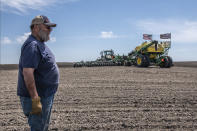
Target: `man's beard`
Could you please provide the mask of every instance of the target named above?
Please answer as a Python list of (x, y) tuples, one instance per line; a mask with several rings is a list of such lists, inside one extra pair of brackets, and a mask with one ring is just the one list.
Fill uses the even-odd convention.
[(38, 35), (39, 37), (41, 42), (45, 42), (49, 40), (50, 38), (49, 39), (49, 34), (43, 30), (41, 28), (39, 32), (38, 31)]

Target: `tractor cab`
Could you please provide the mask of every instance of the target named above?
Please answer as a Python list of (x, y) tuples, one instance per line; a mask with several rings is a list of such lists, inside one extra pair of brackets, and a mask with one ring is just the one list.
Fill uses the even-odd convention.
[(101, 58), (101, 59), (106, 60), (112, 60), (114, 57), (115, 59), (114, 52), (111, 48), (111, 50), (105, 50), (100, 52)]

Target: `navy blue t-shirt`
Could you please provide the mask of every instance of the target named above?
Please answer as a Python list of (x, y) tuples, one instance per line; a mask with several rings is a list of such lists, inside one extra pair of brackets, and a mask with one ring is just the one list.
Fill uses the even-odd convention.
[(17, 95), (19, 96), (30, 97), (30, 96), (24, 81), (23, 70), (23, 68), (34, 68), (34, 77), (37, 91), (39, 96), (42, 97), (47, 97), (56, 93), (58, 87), (59, 81), (59, 72), (58, 67), (56, 63), (55, 58), (53, 54), (48, 47), (44, 43), (37, 40), (36, 40), (34, 36), (30, 35), (26, 41), (24, 43), (21, 49), (21, 54), (19, 62), (18, 82), (17, 91)]

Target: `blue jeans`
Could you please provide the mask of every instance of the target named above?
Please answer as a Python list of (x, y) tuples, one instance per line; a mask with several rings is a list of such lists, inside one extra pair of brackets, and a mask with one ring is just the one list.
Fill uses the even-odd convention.
[(29, 113), (32, 111), (32, 103), (31, 98), (27, 97), (21, 97), (20, 95), (20, 100), (24, 114), (25, 114), (25, 117), (26, 115), (28, 119), (28, 123), (31, 129), (31, 131), (47, 131), (49, 126), (50, 119), (52, 106), (53, 105), (54, 95), (50, 96), (45, 98), (41, 97), (42, 111), (43, 112), (39, 115), (34, 115)]

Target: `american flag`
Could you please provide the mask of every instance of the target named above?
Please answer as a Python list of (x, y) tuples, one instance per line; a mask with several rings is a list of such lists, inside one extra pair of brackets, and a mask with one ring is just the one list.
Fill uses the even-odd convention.
[(143, 39), (148, 40), (152, 40), (152, 35), (148, 34), (143, 34)]
[(165, 34), (160, 34), (160, 39), (171, 39), (171, 33), (167, 33)]

